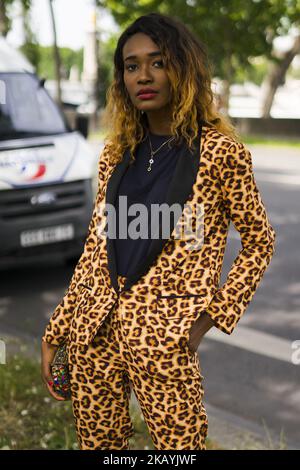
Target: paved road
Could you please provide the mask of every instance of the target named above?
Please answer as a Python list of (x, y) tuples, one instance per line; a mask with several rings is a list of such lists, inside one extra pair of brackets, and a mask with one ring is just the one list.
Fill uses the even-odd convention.
[[(256, 179), (271, 222), (277, 234), (275, 254), (249, 306), (232, 335), (227, 335), (215, 329), (210, 330), (199, 347), (199, 352), (205, 381), (204, 386), (207, 403), (249, 422), (249, 427), (258, 430), (257, 425), (264, 436), (267, 437), (266, 428), (279, 437), (281, 430), (291, 447), (300, 448), (300, 364), (292, 364), (292, 343), (300, 338), (299, 308), (300, 304), (300, 261), (299, 238), (300, 220), (299, 207), (300, 185), (300, 150), (292, 149), (249, 145), (253, 158), (253, 165)], [(225, 281), (226, 275), (237, 252), (241, 247), (238, 234), (231, 226), (221, 281)]]
[[(292, 362), (292, 343), (300, 338), (299, 308), (300, 304), (300, 259), (299, 240), (300, 220), (299, 207), (300, 185), (300, 150), (281, 147), (249, 146), (252, 154), (256, 180), (272, 224), (277, 234), (276, 251), (271, 263), (244, 315), (232, 335), (227, 335), (216, 329), (211, 329), (201, 343), (199, 350), (205, 389), (204, 401), (207, 409), (211, 433), (232, 448), (242, 448), (246, 445), (245, 434), (239, 435), (239, 429), (246, 429), (267, 441), (265, 445), (275, 446), (276, 440), (283, 433), (282, 443), (287, 443), (289, 447), (300, 449), (300, 365)], [(72, 274), (74, 266), (67, 267), (63, 265), (51, 264), (43, 267), (13, 270), (6, 272), (0, 285), (0, 305), (1, 333), (8, 333), (22, 337), (40, 337), (49, 318), (64, 293)], [(221, 282), (224, 281), (234, 258), (241, 247), (239, 236), (231, 225)], [(94, 143), (94, 151), (98, 154), (102, 144)], [(270, 445), (269, 431), (272, 441)]]

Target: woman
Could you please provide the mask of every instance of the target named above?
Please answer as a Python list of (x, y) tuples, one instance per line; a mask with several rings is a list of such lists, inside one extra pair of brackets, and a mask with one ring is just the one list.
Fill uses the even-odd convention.
[[(128, 439), (134, 434), (128, 408), (132, 384), (156, 449), (205, 450), (208, 422), (203, 400), (203, 381), (197, 349), (205, 333), (213, 326), (230, 335), (250, 301), (273, 255), (275, 236), (253, 176), (251, 154), (238, 140), (233, 127), (214, 107), (211, 86), (211, 74), (205, 48), (182, 23), (167, 16), (153, 13), (139, 18), (123, 32), (119, 39), (114, 58), (114, 80), (107, 95), (106, 120), (109, 132), (105, 147), (99, 160), (98, 192), (85, 246), (65, 295), (53, 314), (42, 338), (42, 376), (52, 397), (59, 399), (52, 387), (49, 365), (59, 344), (68, 338), (73, 410), (80, 449), (129, 449)], [(218, 288), (230, 219), (240, 233), (242, 246), (222, 287)], [(180, 207), (173, 219), (170, 211), (161, 222), (148, 212), (157, 204)], [(117, 229), (129, 228), (126, 236), (100, 231), (99, 225), (112, 223), (108, 213), (115, 211)], [(161, 234), (165, 220), (171, 225), (168, 233)], [(142, 214), (138, 221), (133, 219), (137, 206)], [(99, 215), (98, 210), (105, 203), (106, 214)], [(124, 199), (129, 203), (125, 218)], [(199, 213), (201, 222), (199, 238)]]

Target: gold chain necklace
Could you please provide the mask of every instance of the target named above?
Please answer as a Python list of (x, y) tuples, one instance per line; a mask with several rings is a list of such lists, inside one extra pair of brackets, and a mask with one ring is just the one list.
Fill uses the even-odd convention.
[(153, 162), (154, 162), (153, 157), (163, 146), (169, 142), (170, 142), (175, 138), (174, 136), (169, 139), (161, 145), (160, 146), (157, 150), (153, 151), (151, 142), (150, 137), (148, 132), (148, 136), (150, 147), (151, 156), (149, 160), (150, 165), (147, 169), (147, 171), (151, 171), (151, 166)]

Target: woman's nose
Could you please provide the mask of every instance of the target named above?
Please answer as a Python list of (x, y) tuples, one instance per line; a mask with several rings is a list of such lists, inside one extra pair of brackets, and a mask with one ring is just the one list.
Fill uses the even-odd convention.
[(152, 80), (152, 76), (148, 66), (145, 63), (144, 67), (142, 64), (140, 67), (139, 73), (138, 75), (138, 79), (139, 81), (150, 80), (148, 79)]

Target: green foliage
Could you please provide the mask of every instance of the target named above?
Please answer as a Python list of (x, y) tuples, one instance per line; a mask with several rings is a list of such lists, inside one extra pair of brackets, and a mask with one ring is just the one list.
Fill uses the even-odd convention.
[(5, 37), (8, 33), (10, 30), (12, 26), (12, 7), (17, 3), (21, 4), (23, 12), (26, 14), (28, 13), (32, 5), (32, 0), (0, 0), (0, 35), (1, 35)]
[(111, 35), (109, 39), (104, 43), (100, 43), (99, 52), (100, 73), (99, 88), (99, 98), (100, 106), (104, 107), (106, 103), (106, 93), (107, 89), (113, 78), (113, 57), (116, 46), (117, 40), (117, 35)]
[(98, 0), (98, 5), (109, 9), (119, 25), (124, 28), (139, 16), (152, 12), (160, 12), (179, 19), (191, 29), (196, 35), (201, 40), (206, 44), (213, 69), (213, 75), (227, 80), (231, 83), (235, 81), (235, 75), (237, 71), (242, 69), (246, 72), (252, 69), (250, 58), (263, 55), (268, 58), (272, 58), (272, 41), (277, 36), (286, 34), (292, 25), (300, 25), (300, 5), (299, 0), (233, 0), (226, 2), (222, 0), (165, 0), (161, 2), (154, 0), (126, 0), (122, 2), (115, 0)]
[(259, 86), (261, 85), (268, 71), (269, 63), (267, 59), (263, 57), (261, 57), (256, 60), (251, 62), (251, 67), (245, 69), (240, 67), (236, 70), (235, 77), (235, 83), (239, 84), (243, 84), (245, 81), (249, 81)]
[[(48, 79), (55, 79), (55, 69), (53, 52), (53, 48), (50, 46), (42, 46), (35, 44), (22, 46), (22, 50), (30, 61), (36, 66), (37, 74)], [(77, 65), (80, 74), (83, 68), (83, 49), (77, 50), (73, 50), (69, 48), (63, 47), (59, 49), (61, 58), (62, 70), (62, 77), (68, 79), (72, 65)]]
[(9, 359), (6, 365), (0, 366), (0, 448), (13, 449), (76, 449), (77, 445), (73, 422), (73, 417), (70, 402), (61, 403), (51, 398), (46, 390), (40, 375), (40, 366), (35, 361), (16, 355)]
[[(50, 46), (43, 46), (33, 43), (25, 43), (20, 49), (32, 64), (36, 67), (36, 71), (39, 76), (51, 80), (55, 79), (55, 69), (53, 52), (53, 48)], [(100, 68), (99, 73), (100, 77), (99, 84), (99, 98), (101, 107), (105, 105), (106, 99), (106, 91), (113, 77), (113, 56), (116, 45), (117, 39), (116, 35), (112, 35), (106, 42), (100, 43), (99, 50), (99, 58)], [(79, 71), (79, 75), (81, 75), (83, 68), (83, 48), (78, 50), (73, 50), (69, 48), (63, 47), (59, 49), (61, 60), (62, 78), (67, 79), (69, 78), (70, 71), (73, 65), (77, 66)]]
[(61, 61), (63, 69), (63, 76), (68, 79), (70, 71), (73, 65), (75, 65), (78, 67), (79, 73), (81, 73), (83, 69), (83, 48), (82, 48), (78, 50), (73, 50), (69, 48), (64, 47), (59, 49), (60, 53)]
[(258, 145), (262, 145), (278, 147), (289, 147), (300, 148), (300, 140), (296, 137), (290, 136), (286, 139), (279, 137), (273, 137), (275, 136), (270, 137), (261, 135), (241, 135), (242, 140), (245, 144)]
[(288, 74), (290, 78), (297, 79), (299, 80), (300, 78), (300, 68), (297, 68), (297, 69), (292, 65), (289, 70)]
[(10, 30), (12, 25), (12, 19), (9, 13), (14, 0), (0, 0), (0, 34), (5, 37), (7, 37), (6, 36)]
[(40, 46), (36, 43), (30, 42), (26, 42), (25, 44), (20, 47), (20, 51), (24, 54), (31, 64), (36, 68), (38, 68), (40, 60), (41, 60), (41, 55)]

